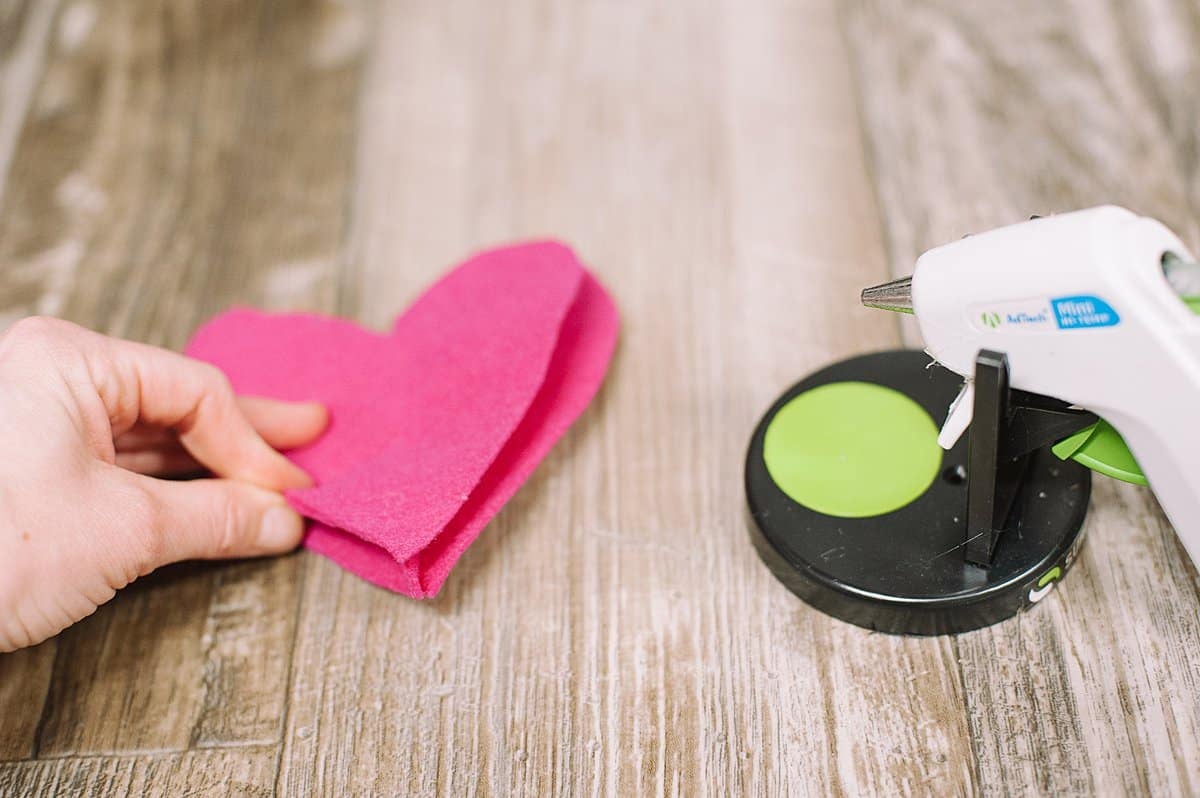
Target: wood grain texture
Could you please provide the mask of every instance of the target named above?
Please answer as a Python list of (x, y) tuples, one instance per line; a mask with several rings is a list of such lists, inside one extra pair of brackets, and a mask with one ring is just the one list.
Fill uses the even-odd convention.
[(276, 763), (275, 748), (252, 746), (221, 751), (192, 751), (151, 756), (110, 756), (68, 757), (26, 762), (0, 763), (0, 795), (52, 795), (67, 798), (87, 798), (98, 795), (138, 797), (151, 795), (174, 796), (213, 795), (262, 798), (273, 794), (272, 780)]
[[(1112, 202), (1164, 220), (1193, 246), (1200, 242), (1198, 147), (1200, 99), (1200, 11), (1190, 2), (1084, 2), (995, 4), (866, 0), (843, 5), (893, 274), (908, 274), (919, 252), (964, 234), (1042, 214)], [(1189, 794), (1200, 790), (1200, 761), (1188, 754), (1200, 747), (1200, 664), (1200, 580), (1148, 491), (1097, 477), (1082, 560), (1063, 585), (1059, 600), (1024, 618), (956, 639), (980, 787), (989, 794), (1036, 792)]]
[[(336, 265), (350, 174), (360, 37), (344, 20), (355, 15), (336, 3), (216, 3), (170, 2), (69, 3), (56, 18), (52, 47), (8, 182), (8, 203), (0, 221), (0, 301), (4, 314), (55, 313), (102, 331), (177, 347), (204, 317), (236, 301), (287, 307), (328, 307), (334, 302)], [(290, 557), (267, 562), (174, 568), (140, 583), (45, 648), (51, 653), (19, 655), (4, 671), (28, 672), (36, 655), (38, 671), (0, 694), (0, 708), (21, 702), (5, 720), (4, 748), (11, 756), (147, 752), (278, 742), (283, 719), (302, 560)], [(43, 708), (37, 686), (53, 673)]]
[(34, 752), (37, 730), (50, 684), (57, 643), (52, 640), (35, 647), (0, 656), (0, 719), (0, 761), (24, 759)]
[[(41, 78), (57, 3), (48, 1), (40, 3), (27, 0), (2, 0), (0, 4), (0, 207), (3, 207), (4, 189), (12, 157), (37, 85)], [(35, 734), (48, 688), (56, 647), (56, 641), (49, 641), (38, 647), (0, 658), (0, 727), (0, 760), (23, 758), (33, 751)], [(0, 297), (13, 294), (16, 281), (6, 279), (9, 269), (0, 271)], [(6, 311), (0, 306), (0, 325)]]
[(708, 3), (643, 5), (585, 2), (482, 11), (473, 3), (384, 5), (365, 84), (350, 261), (360, 270), (357, 314), (379, 326), (465, 248), (552, 232), (572, 242), (615, 293), (625, 321), (624, 343), (599, 401), (468, 554), (438, 600), (422, 605), (397, 601), (322, 562), (311, 567), (305, 587), (279, 786), (284, 794), (349, 790), (377, 794), (754, 794), (952, 788), (968, 779), (969, 743), (952, 644), (873, 637), (827, 622), (773, 582), (746, 541), (740, 475), (744, 446), (757, 415), (789, 380), (831, 358), (896, 342), (892, 320), (854, 308), (857, 289), (885, 272), (846, 63), (830, 5)]
[(58, 0), (0, 0), (0, 206), (3, 201), (3, 190), (18, 139), (36, 88), (40, 81), (49, 44), (51, 26), (59, 5)]
[(177, 347), (200, 320), (233, 302), (339, 312), (381, 329), (439, 273), (476, 247), (553, 234), (571, 243), (617, 296), (625, 328), (612, 373), (596, 402), (466, 555), (437, 599), (419, 604), (376, 588), (307, 553), (267, 562), (177, 566), (140, 582), (54, 642), (0, 659), (0, 795), (356, 794), (373, 795), (845, 795), (1195, 792), (1197, 734), (1197, 578), (1148, 493), (1098, 480), (1084, 561), (1034, 613), (960, 638), (905, 639), (874, 635), (829, 619), (795, 600), (759, 563), (746, 537), (741, 480), (743, 450), (759, 414), (794, 379), (836, 358), (897, 345), (913, 331), (856, 304), (859, 288), (908, 269), (919, 250), (984, 226), (1103, 199), (1131, 204), (1196, 239), (1196, 14), (1180, 2), (1023, 8), (1019, 20), (998, 5), (870, 0), (698, 0), (691, 2), (391, 0), (225, 3), (192, 0), (72, 1), (54, 14), (41, 76), (20, 83), (29, 98), (0, 210), (0, 316), (52, 313), (128, 337)]

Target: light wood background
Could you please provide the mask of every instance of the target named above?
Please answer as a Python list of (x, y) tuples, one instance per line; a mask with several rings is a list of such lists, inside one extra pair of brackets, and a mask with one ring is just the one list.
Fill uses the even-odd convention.
[(465, 557), (438, 599), (421, 604), (377, 589), (306, 552), (267, 562), (179, 566), (148, 578), (51, 642), (0, 659), (0, 794), (595, 795), (1189, 794), (1200, 791), (1200, 583), (1149, 492), (1097, 478), (1083, 558), (1058, 591), (1027, 616), (958, 638), (904, 639), (871, 634), (824, 617), (797, 601), (759, 564), (746, 536), (740, 473), (744, 448), (757, 417), (790, 382), (831, 360), (916, 339), (893, 316), (857, 308), (857, 289), (907, 270), (922, 249), (1000, 223), (1111, 200), (1162, 218), (1194, 246), (1200, 244), (1200, 10), (1188, 0), (957, 3), (886, 0), (505, 0), (308, 0), (0, 0), (0, 322), (35, 312), (60, 315), (109, 333), (178, 348), (201, 320), (234, 302), (341, 313), (381, 327), (441, 270), (479, 246), (550, 233), (572, 242), (618, 297), (624, 337), (607, 386), (591, 409)]

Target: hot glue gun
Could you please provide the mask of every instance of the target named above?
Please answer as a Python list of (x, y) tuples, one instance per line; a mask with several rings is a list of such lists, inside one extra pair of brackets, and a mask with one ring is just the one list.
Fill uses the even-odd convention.
[(936, 361), (967, 379), (942, 426), (938, 442), (948, 450), (971, 423), (974, 385), (971, 376), (981, 349), (1005, 354), (1012, 388), (1059, 399), (1098, 416), (1101, 421), (1058, 442), (1052, 449), (1060, 458), (1073, 458), (1095, 470), (1152, 488), (1195, 564), (1200, 564), (1200, 314), (1200, 266), (1175, 234), (1159, 222), (1111, 205), (1027, 221), (969, 237), (929, 250), (918, 259), (913, 276), (864, 290), (862, 300), (865, 305), (915, 314), (927, 351)]

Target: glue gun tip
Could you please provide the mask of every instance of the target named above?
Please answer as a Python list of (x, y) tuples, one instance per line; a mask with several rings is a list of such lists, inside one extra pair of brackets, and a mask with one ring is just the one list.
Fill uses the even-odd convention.
[(913, 309), (911, 277), (906, 277), (864, 289), (861, 293), (861, 301), (864, 306), (897, 312), (912, 313)]

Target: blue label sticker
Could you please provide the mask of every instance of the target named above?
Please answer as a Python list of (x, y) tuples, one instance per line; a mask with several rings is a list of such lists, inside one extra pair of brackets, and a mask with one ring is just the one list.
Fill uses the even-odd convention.
[(1119, 314), (1105, 301), (1097, 297), (1089, 295), (1082, 295), (1050, 299), (1058, 329), (1078, 329), (1116, 326), (1120, 321)]

